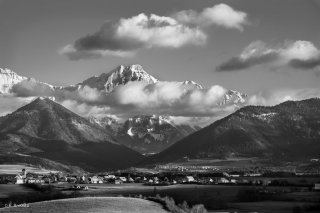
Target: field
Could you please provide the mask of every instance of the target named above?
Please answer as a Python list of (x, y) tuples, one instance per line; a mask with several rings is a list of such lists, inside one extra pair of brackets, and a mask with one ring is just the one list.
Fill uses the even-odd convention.
[[(83, 196), (88, 197), (92, 196), (107, 197), (129, 196), (142, 195), (146, 197), (153, 197), (158, 194), (162, 197), (167, 196), (172, 197), (176, 202), (176, 204), (180, 204), (184, 201), (187, 201), (189, 205), (202, 204), (211, 212), (219, 211), (256, 212), (262, 212), (267, 213), (272, 212), (291, 213), (294, 208), (310, 209), (303, 212), (318, 212), (320, 208), (319, 202), (320, 200), (320, 192), (307, 187), (275, 186), (261, 186), (239, 185), (201, 185), (189, 184), (165, 186), (145, 186), (141, 184), (133, 183), (131, 184), (123, 184), (119, 185), (109, 184), (85, 184), (89, 187), (89, 191), (75, 191), (69, 188), (75, 184), (54, 184), (55, 188), (66, 195), (71, 195), (76, 192), (77, 196)], [(14, 185), (0, 185), (0, 194), (5, 194), (4, 191), (15, 193), (24, 193), (27, 197), (29, 189), (22, 186)], [(306, 182), (313, 181), (313, 178), (306, 178)], [(294, 181), (300, 182), (298, 179)]]
[(0, 209), (0, 212), (34, 212), (57, 213), (61, 212), (80, 213), (91, 213), (108, 212), (112, 213), (119, 212), (144, 213), (164, 213), (168, 212), (164, 210), (160, 204), (146, 200), (135, 198), (113, 197), (88, 197), (84, 198), (77, 198), (48, 201), (33, 203), (29, 204), (29, 207), (16, 207), (4, 208)]
[(32, 189), (25, 187), (21, 185), (9, 184), (0, 184), (0, 198), (3, 198), (11, 196), (9, 195), (26, 194), (33, 191)]
[[(261, 202), (251, 202), (233, 203), (230, 209), (231, 212), (235, 211), (240, 212), (252, 212), (273, 213), (278, 213), (305, 212), (302, 210), (303, 206), (307, 206), (310, 205), (309, 203), (299, 202), (298, 203), (294, 202), (276, 201), (278, 202), (270, 201), (265, 201)], [(318, 210), (310, 210), (309, 213), (314, 213), (318, 212)]]
[[(271, 186), (267, 187), (259, 186), (222, 185), (183, 185), (161, 186), (144, 186), (140, 184), (127, 184), (119, 185), (97, 184), (89, 184), (89, 191), (81, 191), (80, 193), (86, 196), (91, 196), (95, 195), (102, 196), (116, 196), (120, 195), (127, 196), (137, 195), (150, 196), (154, 196), (158, 194), (161, 196), (168, 196), (173, 198), (178, 204), (186, 201), (192, 205), (203, 203), (208, 210), (238, 210), (243, 209), (243, 212), (251, 212), (256, 210), (260, 210), (264, 208), (265, 212), (271, 212), (276, 208), (282, 209), (282, 212), (291, 212), (293, 207), (307, 205), (316, 205), (320, 200), (320, 192), (310, 191), (309, 187), (297, 187)], [(267, 190), (267, 194), (260, 194), (256, 191), (260, 191)], [(272, 205), (267, 205), (267, 201), (274, 204)], [(246, 201), (252, 201), (249, 203)]]

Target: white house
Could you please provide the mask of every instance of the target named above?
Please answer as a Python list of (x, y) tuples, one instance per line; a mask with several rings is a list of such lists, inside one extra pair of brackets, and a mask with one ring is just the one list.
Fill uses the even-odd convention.
[(218, 182), (219, 183), (229, 183), (229, 180), (225, 178), (224, 179), (223, 177), (219, 179)]
[(99, 178), (96, 176), (94, 176), (87, 179), (91, 182), (90, 183), (96, 184), (99, 183), (103, 183), (103, 181)]
[(230, 179), (230, 183), (236, 184), (237, 182), (237, 180), (235, 179)]
[(125, 177), (119, 177), (119, 179), (123, 182), (127, 182), (127, 178)]
[(115, 184), (123, 184), (123, 183), (120, 179), (116, 179), (115, 182)]
[(107, 175), (103, 177), (106, 179), (116, 179), (116, 176), (114, 175)]
[(193, 176), (186, 176), (183, 181), (184, 182), (195, 182), (195, 180)]
[(22, 175), (18, 174), (15, 178), (16, 180), (15, 184), (23, 184), (24, 183), (24, 179), (23, 179)]

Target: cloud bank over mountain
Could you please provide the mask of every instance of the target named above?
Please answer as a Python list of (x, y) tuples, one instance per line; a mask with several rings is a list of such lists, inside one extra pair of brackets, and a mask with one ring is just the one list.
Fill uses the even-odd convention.
[(165, 48), (179, 48), (188, 45), (205, 45), (208, 36), (206, 32), (206, 28), (213, 25), (221, 26), (230, 29), (236, 29), (243, 31), (243, 26), (248, 23), (247, 16), (245, 12), (235, 10), (231, 7), (225, 4), (220, 4), (212, 7), (206, 8), (200, 13), (193, 10), (182, 11), (172, 14), (172, 16), (161, 16), (154, 14), (147, 15), (143, 13), (137, 15), (129, 18), (122, 18), (117, 21), (108, 21), (104, 23), (100, 29), (96, 32), (80, 38), (73, 43), (67, 45), (60, 50), (60, 54), (65, 55), (71, 60), (99, 58), (105, 56), (110, 56), (129, 57), (134, 55), (139, 49), (146, 48), (160, 47)]
[(159, 82), (152, 84), (148, 84), (144, 82), (132, 82), (116, 87), (113, 92), (106, 94), (105, 92), (86, 86), (80, 89), (71, 91), (65, 90), (60, 90), (52, 91), (47, 88), (35, 87), (31, 87), (25, 82), (14, 87), (15, 96), (11, 96), (1, 97), (1, 101), (0, 108), (3, 113), (12, 111), (11, 107), (15, 108), (29, 102), (34, 97), (39, 95), (55, 97), (55, 100), (71, 110), (83, 116), (88, 116), (93, 115), (99, 117), (114, 115), (125, 118), (130, 116), (151, 114), (166, 115), (171, 116), (181, 123), (196, 123), (197, 125), (206, 124), (230, 114), (241, 106), (248, 105), (261, 105), (270, 106), (278, 104), (288, 100), (301, 100), (314, 97), (320, 97), (320, 90), (312, 88), (304, 89), (285, 89), (270, 91), (266, 91), (256, 94), (249, 95), (242, 103), (236, 104), (232, 101), (228, 103), (223, 104), (228, 90), (220, 86), (216, 85), (206, 89), (192, 88), (181, 85), (181, 82)]
[(216, 85), (206, 88), (192, 81), (177, 82), (175, 81), (160, 81), (144, 71), (141, 65), (133, 65), (128, 67), (120, 66), (111, 72), (92, 77), (78, 84), (65, 87), (58, 87), (29, 78), (19, 76), (12, 71), (3, 73), (3, 78), (11, 77), (18, 80), (11, 84), (10, 78), (4, 86), (9, 93), (0, 95), (0, 111), (2, 115), (13, 111), (19, 107), (29, 102), (36, 97), (40, 96), (51, 97), (69, 109), (83, 116), (92, 116), (100, 117), (113, 115), (122, 118), (126, 118), (138, 115), (165, 115), (173, 117), (178, 122), (195, 123), (202, 126), (215, 120), (223, 117), (246, 105), (275, 105), (287, 100), (301, 100), (313, 97), (320, 97), (320, 90), (311, 88), (309, 89), (280, 89), (248, 95)]
[(88, 86), (74, 90), (58, 89), (53, 90), (49, 87), (38, 85), (33, 81), (24, 81), (14, 86), (12, 90), (17, 97), (43, 96), (54, 97), (58, 101), (63, 103), (71, 108), (75, 107), (81, 114), (87, 111), (87, 114), (93, 113), (130, 114), (166, 114), (174, 116), (214, 116), (224, 112), (233, 111), (235, 107), (232, 102), (229, 107), (218, 105), (222, 101), (228, 90), (220, 86), (216, 85), (206, 89), (201, 89), (181, 84), (181, 82), (158, 82), (153, 84), (149, 84), (145, 82), (130, 82), (124, 85), (117, 86), (114, 91), (108, 94), (107, 93)]

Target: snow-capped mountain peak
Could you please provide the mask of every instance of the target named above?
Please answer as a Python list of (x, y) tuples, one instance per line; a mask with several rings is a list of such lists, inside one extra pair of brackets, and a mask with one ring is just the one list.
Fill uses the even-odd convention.
[(246, 94), (238, 92), (238, 91), (233, 90), (229, 90), (224, 96), (222, 100), (216, 104), (220, 105), (233, 104), (238, 106), (239, 107), (244, 104), (245, 104), (246, 100), (248, 96)]
[(126, 83), (136, 81), (141, 81), (149, 83), (155, 83), (159, 81), (157, 79), (146, 72), (141, 65), (137, 64), (134, 65), (126, 66), (121, 65), (112, 71), (108, 73), (103, 73), (100, 75), (91, 77), (79, 84), (77, 85), (84, 86), (88, 86), (92, 88), (95, 88), (99, 90), (103, 90), (107, 92), (108, 93), (113, 91), (116, 86), (128, 84)]
[(18, 74), (11, 70), (6, 68), (4, 69), (0, 68), (0, 94), (3, 93), (7, 93), (11, 90), (12, 86), (22, 81), (27, 79), (26, 77), (20, 76)]

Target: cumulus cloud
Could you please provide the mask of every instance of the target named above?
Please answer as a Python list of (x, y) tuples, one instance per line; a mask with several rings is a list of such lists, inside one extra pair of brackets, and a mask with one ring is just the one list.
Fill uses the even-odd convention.
[[(10, 95), (0, 95), (0, 111), (2, 116), (28, 103), (38, 95), (45, 96), (54, 96), (56, 101), (79, 115), (86, 117), (92, 115), (99, 117), (114, 115), (124, 119), (132, 116), (149, 114), (168, 115), (176, 122), (204, 126), (233, 112), (238, 109), (238, 106), (234, 105), (232, 101), (228, 103), (224, 102), (229, 90), (217, 85), (208, 88), (202, 89), (195, 85), (185, 84), (181, 82), (158, 82), (153, 84), (149, 84), (142, 82), (130, 82), (125, 85), (118, 86), (110, 94), (87, 86), (79, 87), (62, 88), (56, 87), (53, 91), (51, 86), (37, 84), (33, 81), (25, 81), (13, 87), (14, 94)], [(267, 91), (249, 96), (243, 105), (275, 105), (288, 100), (301, 100), (316, 97), (320, 97), (320, 89), (286, 89), (271, 91)]]
[[(106, 99), (105, 104), (100, 105), (72, 100), (65, 100), (60, 103), (67, 108), (85, 117), (92, 115), (100, 117), (116, 115), (120, 118), (126, 119), (131, 116), (148, 114), (169, 115), (169, 118), (176, 124), (186, 124), (203, 127), (234, 112), (239, 108), (232, 105), (218, 105), (226, 90), (223, 87), (217, 86), (202, 90), (189, 90), (185, 91), (177, 85), (174, 87), (174, 83), (170, 82), (170, 86), (164, 89), (163, 86), (167, 83), (153, 85), (149, 88), (145, 85), (129, 85), (114, 94)], [(320, 98), (320, 89), (316, 88), (310, 88), (298, 89), (286, 88), (288, 89), (269, 90), (250, 95), (248, 96), (247, 101), (243, 105), (273, 106), (290, 100), (295, 101), (303, 100), (316, 97)], [(129, 88), (134, 92), (134, 96), (128, 100), (127, 97), (131, 95), (126, 92)], [(166, 94), (170, 91), (173, 94)]]
[(222, 26), (226, 28), (233, 28), (238, 30), (243, 31), (244, 25), (249, 24), (247, 16), (246, 12), (238, 11), (229, 6), (225, 4), (219, 4), (212, 7), (207, 8), (203, 9), (203, 11), (199, 13), (193, 10), (189, 10), (181, 11), (175, 14), (176, 19), (183, 23), (189, 24), (193, 24), (201, 26), (206, 26), (215, 25)]
[(278, 66), (283, 66), (284, 65), (299, 69), (312, 69), (320, 65), (320, 50), (312, 42), (299, 40), (297, 41), (288, 41), (283, 44), (276, 47), (270, 47), (265, 43), (261, 41), (257, 41), (253, 42), (246, 47), (238, 57), (234, 57), (218, 66), (216, 71), (231, 71), (247, 69), (259, 65), (271, 63)]
[(180, 23), (170, 17), (165, 17), (152, 14), (148, 16), (142, 13), (138, 15), (128, 18), (123, 18), (115, 23), (107, 22), (102, 26), (98, 32), (81, 38), (63, 48), (60, 53), (68, 56), (70, 60), (75, 60), (85, 58), (97, 58), (108, 55), (118, 56), (122, 57), (131, 56), (140, 48), (162, 47), (178, 48), (185, 45), (201, 45), (205, 43), (207, 36), (203, 31), (196, 27), (190, 27)]
[(174, 19), (170, 17), (159, 16), (152, 13), (149, 17), (144, 14), (138, 14), (140, 15), (127, 19), (121, 19), (117, 28), (116, 33), (118, 38), (130, 41), (135, 41), (136, 43), (144, 45), (148, 47), (156, 46), (161, 47), (170, 47), (177, 48), (187, 44), (203, 44), (206, 38), (206, 36), (203, 32), (196, 28), (191, 28), (179, 23)]
[(234, 110), (234, 105), (226, 106), (228, 105), (222, 106), (219, 105), (227, 91), (226, 89), (218, 85), (205, 89), (192, 88), (182, 85), (181, 82), (160, 82), (153, 84), (146, 84), (139, 82), (132, 82), (117, 88), (114, 92), (110, 94), (111, 96), (112, 103), (117, 105), (115, 109), (130, 109), (130, 112), (138, 113), (157, 114), (166, 114), (176, 116), (206, 116), (229, 112)]
[(32, 79), (27, 79), (20, 82), (12, 86), (11, 92), (18, 94), (19, 97), (41, 96), (54, 96), (54, 90), (52, 86), (45, 83), (40, 82), (35, 80), (36, 79), (30, 78)]
[(110, 111), (110, 107), (97, 105), (88, 104), (84, 102), (82, 102), (82, 103), (76, 100), (73, 100), (69, 99), (67, 100), (63, 100), (59, 103), (62, 103), (60, 104), (72, 111), (84, 117), (94, 116), (95, 117), (101, 117), (108, 116), (110, 117), (109, 113)]
[(17, 97), (40, 96), (50, 96), (55, 97), (55, 100), (72, 109), (81, 115), (96, 114), (107, 114), (126, 115), (130, 116), (140, 114), (153, 114), (179, 116), (217, 116), (221, 114), (225, 114), (234, 110), (235, 108), (233, 104), (220, 105), (224, 97), (228, 90), (220, 86), (216, 85), (209, 88), (203, 89), (194, 84), (185, 84), (181, 82), (158, 82), (153, 84), (149, 84), (145, 82), (132, 82), (116, 87), (114, 91), (110, 93), (86, 86), (82, 87), (57, 88), (47, 87), (47, 85), (37, 84), (33, 81), (24, 81), (14, 86), (12, 90)]
[(162, 47), (165, 48), (179, 48), (186, 45), (204, 45), (208, 36), (205, 31), (205, 27), (213, 25), (222, 26), (226, 28), (234, 28), (242, 31), (244, 25), (248, 23), (247, 18), (247, 14), (241, 11), (237, 11), (225, 4), (220, 4), (209, 8), (205, 8), (201, 13), (191, 10), (178, 12), (170, 16), (161, 16), (154, 14), (147, 15), (143, 13), (137, 15), (129, 18), (122, 18), (116, 22), (109, 21), (105, 22), (100, 29), (96, 32), (80, 38), (73, 43), (67, 45), (60, 50), (59, 53), (67, 56), (70, 60), (89, 59), (99, 58), (105, 56), (129, 57), (134, 55), (136, 51), (142, 48)]

